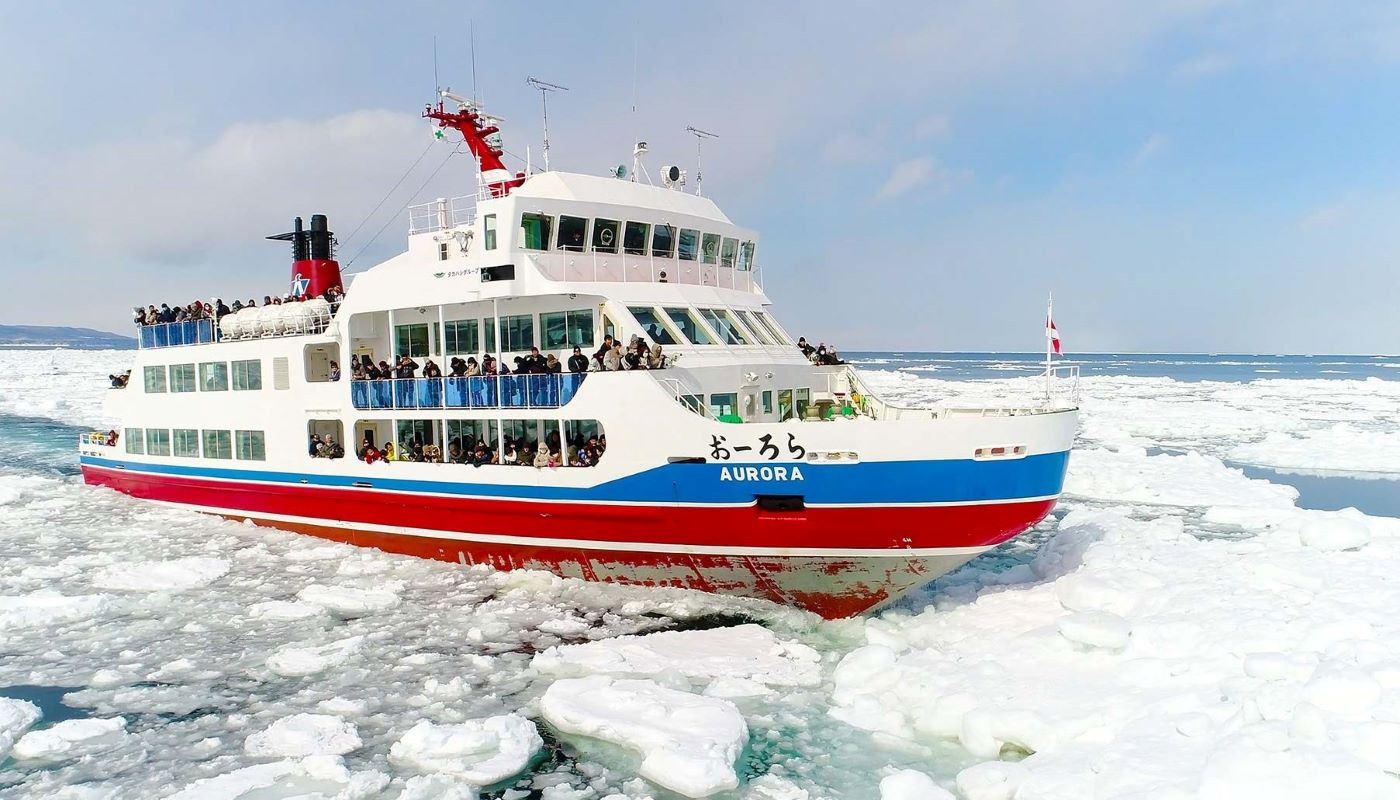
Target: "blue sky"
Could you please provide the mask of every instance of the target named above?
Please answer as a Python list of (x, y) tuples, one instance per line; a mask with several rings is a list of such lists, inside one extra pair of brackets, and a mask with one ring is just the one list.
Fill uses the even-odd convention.
[(456, 159), (424, 185), (441, 156), (433, 150), (377, 214), (365, 218), (429, 141), (418, 109), (432, 97), (432, 37), (437, 36), (442, 83), (470, 90), (469, 24), (475, 27), (478, 93), (504, 119), (507, 149), (539, 155), (538, 96), (524, 84), (528, 74), (571, 87), (550, 104), (553, 166), (592, 174), (629, 159), (633, 139), (650, 141), (652, 169), (670, 161), (694, 168), (690, 124), (722, 134), (705, 149), (706, 194), (762, 237), (758, 256), (779, 316), (792, 331), (848, 349), (963, 350), (1040, 348), (1044, 296), (1052, 289), (1066, 347), (1081, 350), (1400, 352), (1400, 316), (1394, 312), (1400, 237), (1400, 6), (1386, 3), (1233, 2), (1202, 0), (1142, 4), (1084, 1), (881, 3), (855, 14), (850, 4), (708, 3), (700, 14), (666, 4), (295, 3), (67, 5), (0, 2), (0, 74), (6, 75), (0, 129), (0, 321), (128, 329), (130, 305), (204, 297), (262, 296), (285, 285), (288, 254), (261, 237), (287, 229), (291, 216), (329, 213), (346, 261), (388, 224), (351, 269), (362, 269), (402, 248), (404, 204), (467, 191), (475, 180)]

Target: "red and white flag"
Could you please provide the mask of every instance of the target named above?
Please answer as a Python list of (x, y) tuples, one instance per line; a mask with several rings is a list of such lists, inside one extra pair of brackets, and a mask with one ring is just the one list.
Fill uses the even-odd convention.
[(1062, 354), (1061, 342), (1053, 316), (1047, 316), (1046, 335), (1049, 344), (1055, 354)]

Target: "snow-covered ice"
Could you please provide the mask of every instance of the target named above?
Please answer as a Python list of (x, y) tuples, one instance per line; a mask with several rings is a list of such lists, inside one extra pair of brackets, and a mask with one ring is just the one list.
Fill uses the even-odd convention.
[(40, 709), (31, 702), (0, 696), (0, 762), (6, 757), (17, 739), (42, 716)]
[(222, 559), (193, 557), (162, 561), (151, 561), (119, 564), (101, 569), (94, 575), (92, 582), (95, 588), (118, 591), (167, 591), (178, 592), (204, 586), (224, 575), (229, 569), (228, 561)]
[(479, 787), (489, 786), (513, 777), (526, 769), (543, 746), (543, 741), (531, 721), (517, 714), (510, 714), (453, 724), (438, 725), (422, 719), (391, 746), (389, 755), (390, 761), (401, 766), (428, 774), (444, 774)]
[(362, 744), (355, 725), (347, 720), (332, 715), (303, 713), (277, 720), (266, 729), (247, 738), (244, 744), (244, 752), (254, 756), (299, 757), (322, 755), (343, 755), (359, 748)]
[(669, 689), (647, 679), (618, 679), (597, 675), (584, 678), (560, 679), (551, 685), (539, 702), (544, 719), (563, 733), (587, 736), (624, 746), (643, 754), (639, 774), (668, 789), (692, 798), (705, 797), (739, 785), (734, 765), (749, 733), (743, 717), (733, 704), (725, 700)]
[(75, 719), (61, 721), (50, 727), (31, 731), (20, 737), (11, 748), (11, 756), (17, 759), (51, 761), (88, 756), (119, 746), (129, 736), (126, 732), (127, 721), (121, 717), (105, 719)]

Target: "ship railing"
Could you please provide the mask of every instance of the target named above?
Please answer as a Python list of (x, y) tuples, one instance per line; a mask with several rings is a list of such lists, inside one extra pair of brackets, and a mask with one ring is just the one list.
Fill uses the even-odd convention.
[(141, 349), (145, 349), (204, 344), (215, 342), (221, 339), (215, 320), (208, 319), (142, 325), (139, 329), (138, 343)]
[(707, 418), (715, 419), (710, 407), (705, 403), (703, 391), (688, 384), (682, 379), (672, 374), (665, 376), (654, 376), (657, 382), (672, 395), (677, 402), (691, 411)]
[(1060, 365), (1047, 368), (1046, 375), (1046, 401), (1052, 401), (1062, 396), (1071, 404), (1077, 406), (1080, 400), (1080, 365)]
[(842, 388), (849, 391), (848, 401), (862, 414), (877, 420), (938, 419), (956, 417), (968, 417), (1019, 416), (1050, 413), (1077, 406), (1079, 399), (1079, 368), (1076, 364), (1052, 367), (1047, 373), (1044, 398), (1040, 401), (958, 407), (943, 405), (932, 407), (898, 406), (882, 400), (870, 389), (855, 369), (848, 367), (836, 372), (828, 373), (828, 388), (840, 401)]
[(408, 207), (410, 235), (451, 229), (470, 228), (474, 219), (478, 195), (464, 195), (451, 198), (439, 198), (429, 202)]
[(751, 269), (643, 254), (572, 251), (528, 253), (529, 258), (543, 277), (558, 282), (618, 282), (671, 283), (732, 289), (742, 291), (761, 291), (761, 270), (756, 265)]
[[(187, 346), (228, 341), (237, 341), (320, 334), (328, 330), (335, 310), (330, 304), (285, 303), (258, 308), (262, 313), (255, 319), (243, 317), (239, 314), (229, 314), (218, 320), (206, 319), (144, 325), (139, 328), (138, 345), (141, 349)], [(277, 314), (267, 314), (263, 309), (276, 310)]]
[(418, 378), (350, 381), (352, 405), (357, 409), (418, 409), (422, 408), (489, 409), (516, 408), (525, 409), (558, 408), (570, 403), (581, 387), (588, 373), (482, 376), (470, 377)]

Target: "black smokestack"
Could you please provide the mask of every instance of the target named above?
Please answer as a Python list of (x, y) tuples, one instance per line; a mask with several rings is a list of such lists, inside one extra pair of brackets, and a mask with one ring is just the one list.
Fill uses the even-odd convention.
[(311, 217), (311, 229), (309, 233), (310, 245), (310, 259), (315, 260), (328, 260), (332, 258), (331, 247), (332, 234), (328, 229), (327, 216), (320, 214), (316, 214)]
[(294, 228), (292, 234), (293, 249), (294, 253), (293, 258), (294, 261), (305, 261), (308, 257), (308, 243), (307, 236), (303, 229), (303, 222), (301, 217), (296, 217), (294, 221)]

